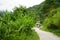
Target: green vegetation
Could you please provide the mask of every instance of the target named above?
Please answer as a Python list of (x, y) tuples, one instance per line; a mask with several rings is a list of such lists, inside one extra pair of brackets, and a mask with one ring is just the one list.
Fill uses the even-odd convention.
[(51, 0), (51, 3), (50, 1), (46, 0), (48, 3), (50, 2), (50, 8), (48, 8), (48, 12), (47, 10), (45, 14), (48, 14), (45, 18), (42, 24), (43, 28), (42, 26), (42, 29), (45, 30), (52, 32), (57, 35), (60, 36), (60, 20), (59, 22), (60, 18), (60, 5), (59, 7), (60, 3), (59, 4), (60, 1), (58, 0)]
[(55, 34), (58, 34), (56, 35), (60, 36), (60, 20), (59, 22), (60, 18), (60, 0), (45, 0), (45, 1), (38, 5), (36, 5), (32, 7), (30, 7), (30, 10), (34, 11), (39, 17), (37, 18), (40, 19), (41, 23), (42, 24), (41, 29), (52, 32)]
[(36, 32), (30, 28), (33, 28), (36, 22), (35, 18), (36, 20), (34, 12), (28, 10), (26, 7), (21, 6), (19, 7), (15, 7), (13, 10), (13, 12), (5, 11), (1, 11), (0, 14), (1, 14), (0, 17), (0, 40), (39, 40), (39, 38)]
[[(44, 21), (42, 25), (44, 26), (44, 28), (42, 27), (43, 30), (46, 30), (54, 33), (58, 35), (59, 37), (60, 35), (60, 8), (58, 8), (56, 9), (50, 12), (52, 13), (49, 15), (48, 16)], [(55, 12), (53, 11), (57, 12), (53, 15), (51, 15)]]
[(40, 20), (42, 25), (41, 29), (44, 30), (52, 32), (57, 35), (60, 36), (60, 0), (45, 0), (45, 1), (38, 5), (32, 6), (34, 7), (27, 8), (22, 6), (18, 7), (15, 7), (13, 10), (13, 12), (5, 11), (0, 11), (0, 40), (39, 40), (39, 38), (37, 34), (34, 30), (30, 29), (33, 28), (35, 25), (36, 21)]

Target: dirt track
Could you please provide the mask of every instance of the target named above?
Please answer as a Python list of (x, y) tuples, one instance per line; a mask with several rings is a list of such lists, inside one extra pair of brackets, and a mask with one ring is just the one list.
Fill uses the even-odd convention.
[(33, 28), (35, 29), (35, 30), (38, 34), (40, 38), (40, 40), (60, 40), (60, 37), (57, 36), (52, 33), (40, 30), (38, 27)]

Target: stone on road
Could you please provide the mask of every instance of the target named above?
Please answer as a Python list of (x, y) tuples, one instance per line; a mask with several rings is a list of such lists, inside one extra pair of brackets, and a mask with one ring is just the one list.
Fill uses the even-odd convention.
[(36, 27), (34, 28), (35, 30), (38, 34), (40, 38), (40, 40), (60, 40), (60, 37), (57, 36), (52, 33), (40, 30), (40, 29)]

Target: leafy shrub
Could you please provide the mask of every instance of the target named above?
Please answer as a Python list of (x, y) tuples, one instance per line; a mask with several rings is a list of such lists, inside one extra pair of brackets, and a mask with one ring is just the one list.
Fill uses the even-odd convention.
[[(58, 35), (59, 35), (60, 31), (60, 8), (55, 9), (53, 12), (52, 9), (50, 15), (48, 15), (48, 18), (47, 16), (43, 23), (42, 25), (43, 25), (42, 29), (45, 30), (51, 31), (52, 32)], [(54, 13), (54, 11), (55, 11), (55, 12)], [(52, 16), (52, 14), (53, 14), (53, 15)]]
[(56, 13), (53, 11), (52, 10), (49, 16), (48, 14), (48, 16), (43, 23), (44, 27), (46, 25), (47, 26), (51, 25), (52, 27), (54, 25), (58, 27), (59, 23), (60, 23), (59, 20), (60, 20), (59, 11), (60, 11), (59, 8), (54, 11), (58, 11)]
[[(28, 13), (25, 7), (17, 8), (13, 10), (12, 14), (11, 12), (5, 11), (5, 16), (2, 17), (0, 16), (0, 40), (34, 40), (35, 39), (36, 40), (35, 38), (37, 38), (37, 40), (39, 39), (38, 37), (37, 34), (35, 34), (35, 32), (32, 30), (31, 29), (34, 25), (35, 24), (35, 19), (33, 13), (30, 14), (29, 12)], [(35, 37), (36, 35), (37, 37)], [(32, 14), (32, 15), (31, 14)], [(31, 15), (31, 16), (30, 15)], [(33, 35), (33, 36), (32, 36)], [(34, 38), (33, 37), (34, 37)]]

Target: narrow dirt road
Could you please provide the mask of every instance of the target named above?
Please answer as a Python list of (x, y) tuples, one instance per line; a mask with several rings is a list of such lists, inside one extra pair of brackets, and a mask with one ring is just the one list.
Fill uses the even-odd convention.
[(40, 29), (36, 27), (34, 28), (35, 30), (38, 34), (40, 38), (40, 40), (60, 40), (60, 37), (57, 36), (52, 33), (40, 30)]

